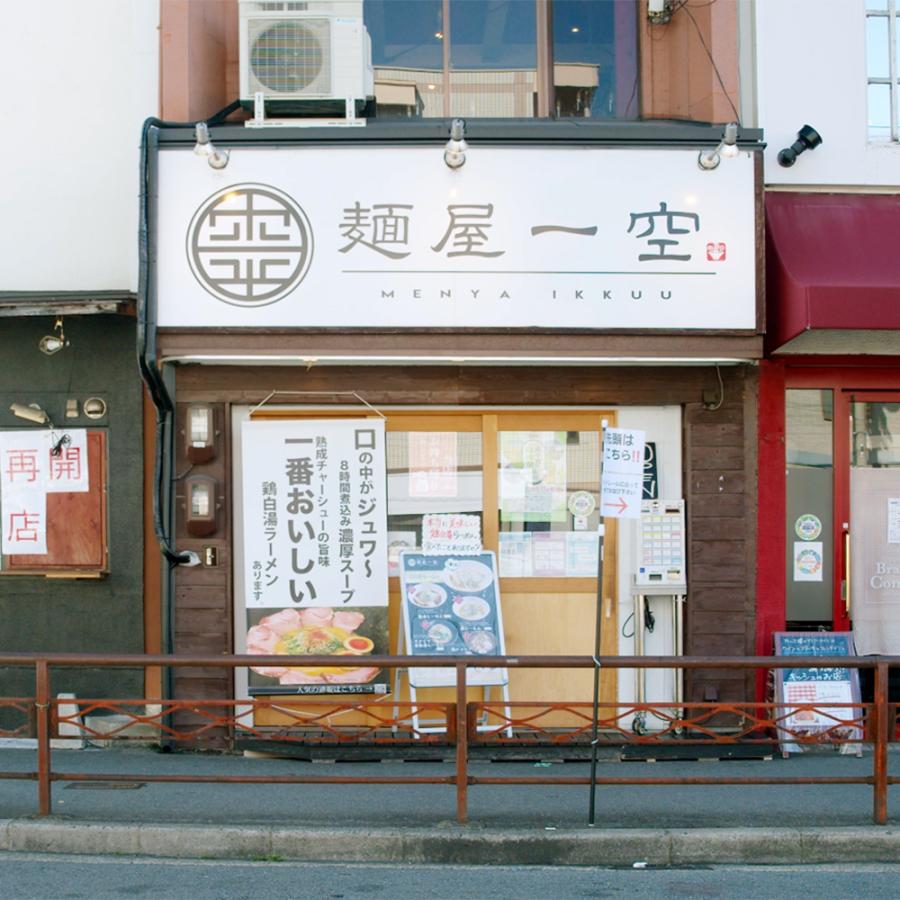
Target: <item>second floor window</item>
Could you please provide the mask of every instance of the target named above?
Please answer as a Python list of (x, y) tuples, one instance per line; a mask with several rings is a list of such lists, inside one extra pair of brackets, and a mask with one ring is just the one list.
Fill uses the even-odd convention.
[(614, 0), (555, 0), (552, 6), (532, 0), (365, 0), (365, 21), (372, 40), (378, 115), (412, 117), (588, 117), (608, 119), (635, 119), (638, 115), (637, 54), (637, 5)]
[(866, 15), (867, 104), (868, 138), (874, 141), (900, 141), (900, 125), (898, 121), (898, 80), (900, 76), (897, 54), (897, 14), (894, 0), (868, 0)]

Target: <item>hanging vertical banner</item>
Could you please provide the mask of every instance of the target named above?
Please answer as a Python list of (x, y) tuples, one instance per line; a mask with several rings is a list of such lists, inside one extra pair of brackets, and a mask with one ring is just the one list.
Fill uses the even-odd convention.
[(0, 552), (10, 555), (47, 555), (47, 529), (46, 496), (48, 492), (84, 492), (89, 491), (86, 430), (82, 429), (60, 430), (17, 430), (0, 432), (0, 509), (2, 513), (2, 533), (0, 537)]
[(612, 518), (640, 518), (644, 479), (644, 464), (645, 432), (641, 430), (606, 428), (603, 435), (603, 453), (601, 499), (601, 515)]
[[(388, 678), (380, 668), (365, 665), (366, 655), (388, 653), (385, 429), (382, 420), (323, 421), (248, 421), (242, 425), (244, 574), (248, 653), (287, 655), (332, 655), (342, 657), (345, 665), (322, 667), (288, 666), (252, 668), (248, 686), (251, 694), (387, 692)], [(347, 657), (359, 657), (349, 666)]]

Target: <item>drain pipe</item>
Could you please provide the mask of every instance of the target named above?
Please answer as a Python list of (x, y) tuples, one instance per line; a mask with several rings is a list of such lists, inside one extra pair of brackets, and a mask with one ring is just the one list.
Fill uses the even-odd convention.
[[(167, 122), (151, 116), (143, 122), (140, 151), (139, 272), (137, 306), (137, 358), (140, 374), (156, 411), (156, 423), (152, 501), (154, 532), (162, 553), (169, 565), (168, 579), (163, 588), (165, 594), (163, 608), (164, 652), (171, 654), (174, 650), (171, 608), (172, 572), (176, 566), (192, 567), (200, 563), (199, 555), (192, 551), (177, 551), (172, 544), (168, 524), (165, 520), (164, 499), (169, 493), (171, 482), (165, 484), (166, 472), (170, 470), (171, 446), (171, 431), (174, 419), (175, 405), (157, 361), (156, 226), (156, 201), (159, 128), (193, 128), (195, 123)], [(206, 120), (207, 125), (218, 124), (241, 105), (236, 101)], [(166, 697), (172, 696), (171, 669), (166, 669)]]

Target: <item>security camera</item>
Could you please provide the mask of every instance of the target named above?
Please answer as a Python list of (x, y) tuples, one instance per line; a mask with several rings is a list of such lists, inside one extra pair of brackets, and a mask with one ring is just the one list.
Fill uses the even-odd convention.
[(822, 144), (822, 138), (816, 130), (808, 125), (804, 125), (798, 132), (797, 139), (791, 146), (780, 151), (777, 157), (778, 163), (783, 167), (789, 167), (793, 166), (798, 156), (807, 150), (812, 150)]

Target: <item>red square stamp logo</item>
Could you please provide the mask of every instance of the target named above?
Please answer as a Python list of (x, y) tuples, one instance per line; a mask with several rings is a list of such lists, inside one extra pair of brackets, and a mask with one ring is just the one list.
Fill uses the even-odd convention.
[(706, 246), (706, 255), (708, 261), (719, 262), (726, 260), (727, 250), (725, 242), (708, 242)]

